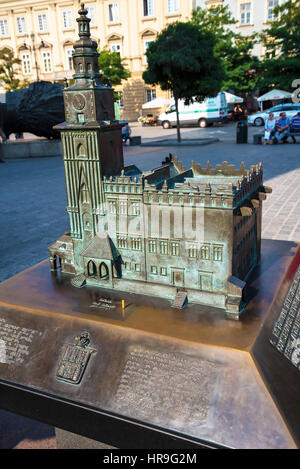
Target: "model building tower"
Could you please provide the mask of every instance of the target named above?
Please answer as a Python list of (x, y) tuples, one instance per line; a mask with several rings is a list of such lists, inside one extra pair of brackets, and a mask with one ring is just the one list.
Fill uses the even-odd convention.
[(113, 90), (101, 83), (96, 45), (90, 38), (89, 20), (86, 10), (82, 4), (77, 21), (79, 26), (79, 40), (75, 43), (73, 55), (75, 84), (64, 90), (66, 122), (57, 127), (61, 133), (66, 182), (70, 232), (65, 234), (49, 248), (51, 269), (72, 275), (71, 285), (79, 287), (88, 285), (168, 298), (175, 307), (180, 307), (187, 301), (224, 309), (229, 317), (238, 318), (243, 308), (243, 291), (249, 274), (259, 262), (260, 254), (262, 203), (270, 189), (263, 186), (262, 164), (254, 165), (248, 171), (242, 163), (239, 169), (225, 162), (212, 168), (208, 162), (205, 167), (194, 163), (187, 169), (171, 154), (160, 167), (143, 173), (135, 167), (124, 167), (121, 132), (121, 124), (115, 121), (114, 112)]

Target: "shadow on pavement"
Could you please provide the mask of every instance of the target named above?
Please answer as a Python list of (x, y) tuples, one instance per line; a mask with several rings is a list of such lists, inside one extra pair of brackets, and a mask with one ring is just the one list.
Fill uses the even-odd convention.
[(36, 448), (43, 449), (55, 449), (56, 447), (55, 428), (47, 425), (6, 411), (0, 410), (0, 449), (12, 449), (16, 447), (26, 449)]

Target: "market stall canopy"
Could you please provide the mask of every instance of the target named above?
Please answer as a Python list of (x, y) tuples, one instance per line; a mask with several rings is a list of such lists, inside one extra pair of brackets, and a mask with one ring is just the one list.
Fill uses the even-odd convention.
[(237, 96), (227, 92), (224, 92), (225, 96), (226, 96), (226, 100), (227, 104), (243, 103), (243, 98)]
[(280, 90), (274, 89), (258, 98), (257, 100), (258, 102), (269, 101), (285, 99), (291, 98), (292, 97), (292, 93)]
[(157, 98), (153, 100), (145, 103), (142, 105), (142, 109), (147, 109), (162, 108), (170, 105), (174, 102), (170, 99), (161, 98)]

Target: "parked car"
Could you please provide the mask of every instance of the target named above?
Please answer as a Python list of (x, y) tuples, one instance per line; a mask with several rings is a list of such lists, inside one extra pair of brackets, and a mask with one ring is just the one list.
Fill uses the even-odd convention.
[[(202, 102), (197, 102), (187, 105), (184, 104), (184, 100), (179, 100), (178, 106), (180, 126), (197, 125), (201, 128), (204, 128), (216, 122), (221, 122), (227, 120), (227, 105), (226, 98), (224, 93), (219, 93), (215, 98), (207, 98)], [(160, 125), (165, 129), (177, 126), (176, 111), (175, 104), (172, 104), (164, 113), (159, 116), (158, 123)]]
[(279, 118), (280, 113), (285, 112), (286, 114), (290, 119), (296, 115), (299, 110), (300, 112), (300, 104), (296, 104), (290, 103), (288, 104), (283, 104), (275, 106), (267, 110), (262, 112), (258, 112), (249, 116), (248, 117), (248, 125), (261, 126), (263, 126), (268, 118), (270, 111), (274, 114), (275, 119)]

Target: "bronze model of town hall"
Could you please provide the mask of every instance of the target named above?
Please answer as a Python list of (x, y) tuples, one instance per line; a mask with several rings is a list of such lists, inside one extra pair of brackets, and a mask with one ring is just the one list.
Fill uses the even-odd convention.
[(102, 84), (98, 66), (97, 44), (90, 38), (90, 20), (87, 16), (87, 11), (82, 4), (77, 21), (79, 28), (79, 40), (74, 44), (73, 59), (75, 72), (73, 85), (64, 88), (65, 122), (56, 127), (61, 134), (67, 193), (67, 210), (70, 220), (70, 231), (49, 247), (51, 270), (58, 269), (73, 276), (71, 282), (73, 286), (82, 287), (88, 285), (166, 298), (175, 306), (182, 307), (185, 301), (223, 308), (229, 317), (238, 318), (244, 306), (243, 291), (249, 274), (260, 260), (262, 202), (271, 189), (263, 186), (263, 173), (261, 163), (246, 170), (242, 162), (240, 169), (225, 162), (212, 168), (208, 162), (204, 167), (193, 162), (188, 170), (171, 154), (160, 167), (143, 173), (134, 166), (124, 167), (121, 130), (122, 124), (115, 120), (113, 89)]

